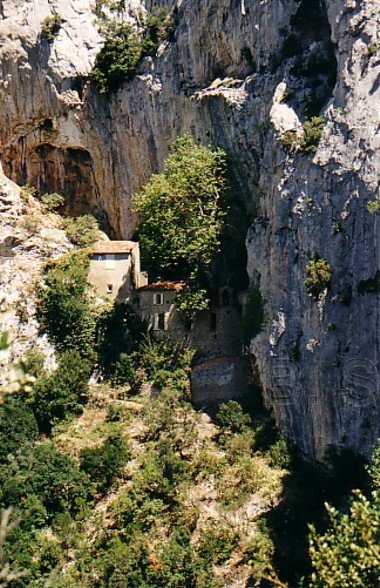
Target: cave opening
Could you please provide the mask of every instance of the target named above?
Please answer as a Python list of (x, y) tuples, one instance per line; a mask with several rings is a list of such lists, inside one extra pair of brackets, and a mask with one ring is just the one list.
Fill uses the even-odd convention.
[(331, 29), (324, 0), (301, 0), (298, 8), (290, 21), (290, 28), (282, 33), (286, 35), (281, 48), (282, 61), (291, 60), (291, 65), (287, 80), (288, 98), (289, 105), (302, 116), (308, 118), (318, 115), (331, 96), (336, 83), (337, 75), (337, 63), (334, 50), (334, 45), (331, 39)]

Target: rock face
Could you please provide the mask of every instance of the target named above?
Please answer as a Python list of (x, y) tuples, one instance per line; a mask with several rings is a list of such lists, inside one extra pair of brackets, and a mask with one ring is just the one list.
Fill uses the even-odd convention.
[[(295, 440), (310, 455), (321, 457), (328, 443), (343, 444), (368, 454), (379, 432), (379, 403), (378, 352), (379, 310), (376, 292), (376, 271), (378, 215), (368, 213), (367, 204), (376, 198), (378, 168), (377, 146), (379, 58), (377, 34), (377, 0), (211, 0), (125, 1), (124, 18), (132, 18), (138, 8), (151, 10), (153, 4), (175, 9), (174, 38), (160, 47), (157, 59), (145, 58), (136, 77), (109, 97), (100, 96), (87, 78), (102, 43), (94, 14), (95, 0), (1, 0), (0, 5), (0, 143), (4, 170), (15, 182), (34, 184), (39, 190), (65, 193), (68, 209), (74, 213), (93, 211), (112, 235), (125, 238), (132, 237), (136, 225), (129, 198), (163, 162), (171, 140), (184, 131), (227, 150), (235, 202), (244, 212), (242, 226), (248, 226), (246, 270), (252, 287), (259, 288), (266, 303), (265, 329), (250, 342), (266, 405), (272, 409), (280, 429)], [(302, 123), (315, 114), (325, 116), (324, 132), (315, 154), (283, 148), (283, 134), (294, 129), (302, 137)], [(332, 275), (328, 289), (315, 301), (305, 288), (307, 262), (318, 256), (329, 261)], [(52, 43), (40, 38), (42, 22), (54, 12), (65, 20)]]

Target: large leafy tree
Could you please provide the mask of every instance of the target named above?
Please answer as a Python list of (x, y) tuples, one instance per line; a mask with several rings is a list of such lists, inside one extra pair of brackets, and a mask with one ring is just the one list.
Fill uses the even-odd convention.
[(143, 189), (132, 198), (141, 221), (139, 232), (143, 255), (153, 272), (167, 277), (198, 278), (208, 272), (212, 260), (220, 247), (220, 240), (225, 214), (221, 203), (221, 199), (225, 182), (225, 153), (220, 149), (215, 150), (198, 144), (186, 135), (177, 139), (173, 144), (162, 173), (153, 176)]

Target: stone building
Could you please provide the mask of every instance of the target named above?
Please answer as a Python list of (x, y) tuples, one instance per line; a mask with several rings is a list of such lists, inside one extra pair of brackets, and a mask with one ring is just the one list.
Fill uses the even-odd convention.
[(147, 274), (141, 271), (139, 243), (130, 241), (99, 241), (93, 247), (90, 258), (89, 282), (94, 286), (98, 294), (120, 303), (131, 303), (138, 314), (144, 318), (156, 336), (170, 340), (174, 343), (184, 342), (196, 351), (196, 364), (191, 375), (193, 400), (199, 405), (240, 396), (245, 392), (247, 377), (246, 365), (243, 358), (241, 338), (241, 320), (242, 308), (241, 299), (232, 288), (226, 286), (219, 289), (218, 295), (208, 310), (200, 312), (190, 324), (185, 322), (175, 304), (175, 297), (187, 286), (185, 281), (160, 281), (149, 284)]
[(90, 284), (94, 287), (98, 294), (120, 303), (132, 302), (132, 297), (133, 291), (147, 283), (147, 273), (141, 272), (140, 261), (140, 251), (138, 243), (131, 241), (98, 241), (93, 247), (90, 257), (89, 280)]

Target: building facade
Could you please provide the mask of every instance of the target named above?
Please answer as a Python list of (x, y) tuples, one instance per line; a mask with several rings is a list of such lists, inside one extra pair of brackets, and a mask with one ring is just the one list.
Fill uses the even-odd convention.
[(120, 303), (131, 303), (134, 291), (148, 282), (147, 273), (141, 272), (139, 243), (131, 241), (99, 241), (93, 246), (90, 257), (90, 263), (88, 280), (95, 289), (98, 295)]

